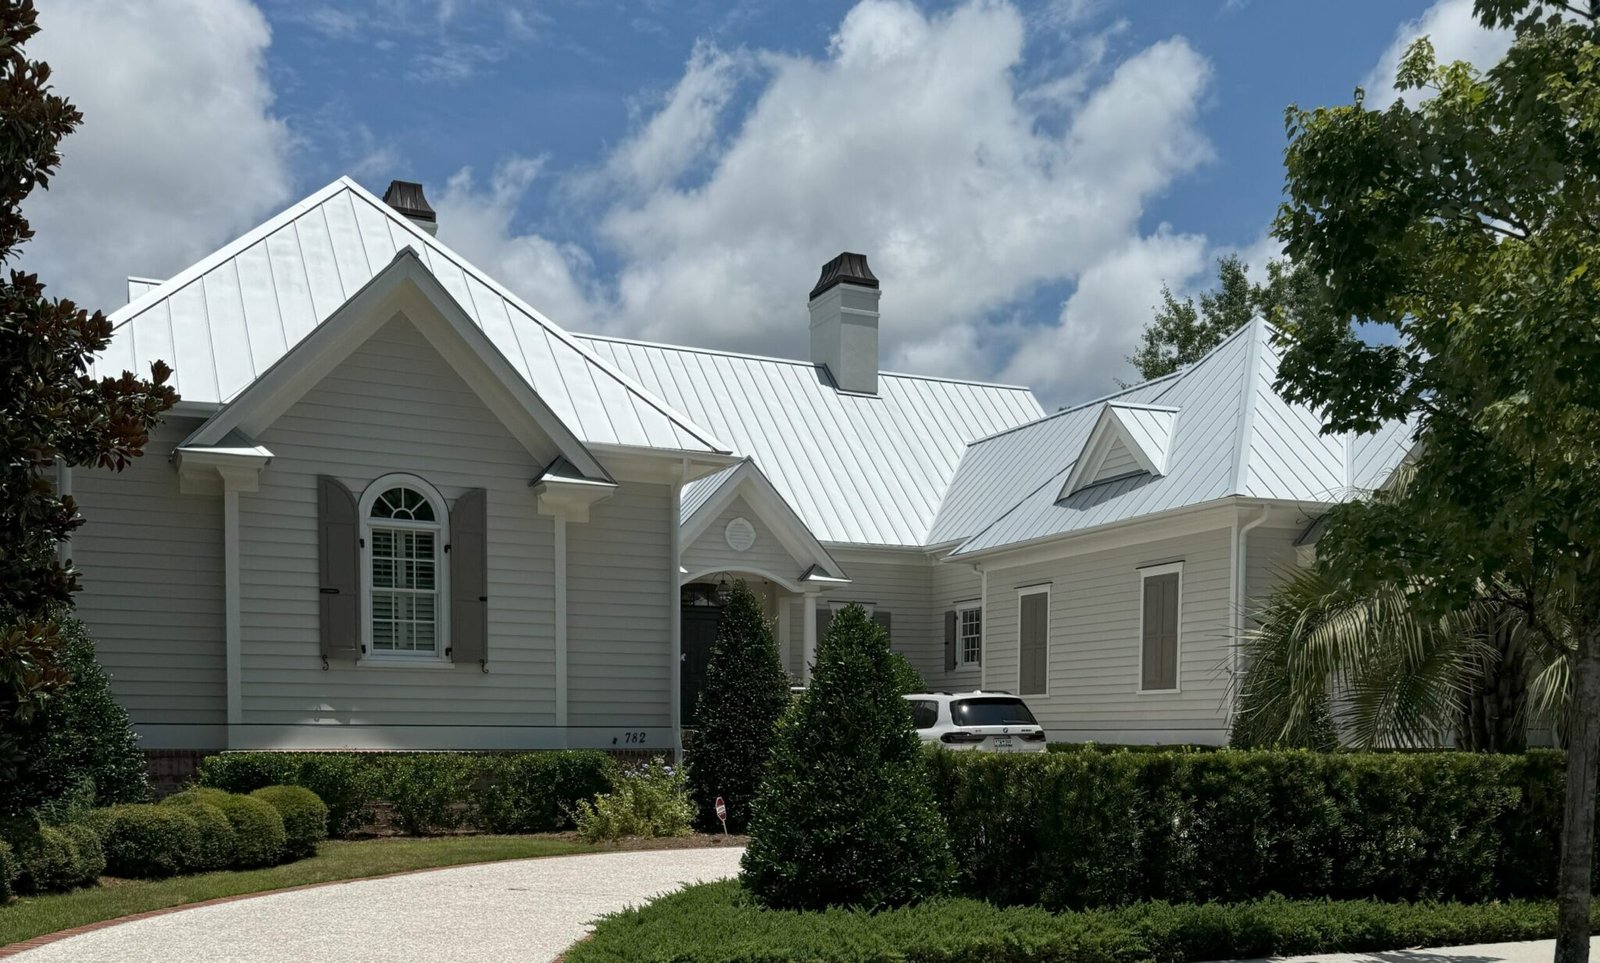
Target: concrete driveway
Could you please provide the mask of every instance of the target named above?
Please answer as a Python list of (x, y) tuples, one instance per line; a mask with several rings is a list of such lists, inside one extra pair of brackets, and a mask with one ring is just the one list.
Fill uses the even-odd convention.
[(95, 930), (29, 950), (11, 958), (26, 963), (256, 963), (267, 961), (314, 961), (318, 963), (449, 963), (453, 961), (551, 961), (586, 933), (594, 918), (696, 882), (736, 876), (741, 848), (711, 848), (612, 853), (531, 859), (437, 870), (266, 895), (183, 910)]

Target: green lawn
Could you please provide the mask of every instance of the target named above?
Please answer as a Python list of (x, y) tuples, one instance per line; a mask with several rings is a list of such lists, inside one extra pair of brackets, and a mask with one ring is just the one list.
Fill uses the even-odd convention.
[(593, 852), (601, 848), (575, 841), (528, 836), (482, 836), (330, 842), (320, 843), (318, 856), (261, 870), (217, 872), (155, 881), (118, 881), (66, 893), (21, 898), (0, 909), (0, 947), (32, 937), (90, 923), (156, 909), (229, 896), (266, 891), (320, 882), (363, 878), (410, 870), (481, 862)]

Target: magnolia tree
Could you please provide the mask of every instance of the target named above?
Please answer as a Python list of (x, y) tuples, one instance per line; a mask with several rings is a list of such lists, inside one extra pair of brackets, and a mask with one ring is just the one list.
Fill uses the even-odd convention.
[[(1501, 61), (1482, 76), (1465, 64), (1438, 65), (1426, 39), (1413, 46), (1401, 64), (1398, 86), (1419, 95), (1372, 110), (1358, 97), (1348, 106), (1288, 111), (1287, 193), (1275, 230), (1292, 261), (1325, 282), (1328, 311), (1289, 320), (1281, 329), (1280, 393), (1322, 411), (1328, 432), (1367, 432), (1392, 419), (1414, 419), (1420, 432), (1410, 483), (1398, 497), (1354, 503), (1336, 509), (1320, 549), (1324, 564), (1371, 583), (1407, 584), (1416, 602), (1442, 613), (1486, 594), (1519, 611), (1527, 626), (1561, 652), (1572, 695), (1560, 724), (1568, 749), (1557, 959), (1566, 963), (1587, 960), (1597, 752), (1600, 744), (1600, 311), (1600, 1), (1476, 0), (1475, 13), (1485, 26), (1514, 29), (1514, 44)], [(1357, 338), (1351, 318), (1392, 329), (1389, 337)]]
[(14, 724), (31, 720), (53, 692), (70, 681), (57, 619), (78, 587), (78, 574), (56, 549), (83, 522), (70, 497), (59, 494), (51, 479), (55, 464), (120, 469), (140, 453), (151, 428), (176, 399), (166, 366), (157, 362), (148, 381), (126, 371), (117, 377), (93, 378), (88, 373), (89, 359), (108, 345), (112, 327), (101, 312), (90, 313), (69, 301), (47, 298), (38, 277), (11, 267), (32, 232), (20, 208), (34, 189), (46, 189), (61, 160), (57, 145), (82, 121), (78, 110), (50, 89), (48, 65), (28, 59), (22, 47), (38, 31), (33, 0), (17, 0), (0, 5), (0, 541), (0, 774), (15, 761)]

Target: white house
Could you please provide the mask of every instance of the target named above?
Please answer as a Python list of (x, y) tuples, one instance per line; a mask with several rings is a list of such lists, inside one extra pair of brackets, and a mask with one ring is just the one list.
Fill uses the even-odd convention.
[(803, 682), (815, 644), (837, 606), (862, 602), (935, 688), (1000, 688), (1025, 694), (1053, 739), (1221, 742), (1227, 735), (1235, 626), (1327, 506), (1381, 480), (1405, 451), (1404, 431), (1361, 440), (1321, 436), (1317, 418), (1271, 391), (1276, 357), (1263, 324), (1246, 327), (1189, 370), (1048, 416), (1028, 389), (878, 371), (879, 284), (862, 256), (844, 253), (827, 264), (809, 298), (810, 360), (776, 359), (568, 333), (434, 238), (434, 216), (417, 186), (396, 181), (382, 200), (342, 178), (170, 279), (133, 279), (100, 374), (169, 361), (182, 399), (130, 470), (62, 473), (88, 520), (69, 548), (87, 583), (78, 603), (147, 748), (674, 748), (705, 663), (722, 585), (742, 577), (763, 595), (791, 675)]

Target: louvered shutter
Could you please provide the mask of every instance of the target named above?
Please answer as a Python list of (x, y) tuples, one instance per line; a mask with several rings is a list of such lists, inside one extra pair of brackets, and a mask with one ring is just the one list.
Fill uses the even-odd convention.
[(353, 659), (358, 655), (361, 632), (361, 580), (359, 519), (356, 499), (342, 483), (328, 475), (318, 478), (319, 562), (319, 627), (320, 653), (326, 659)]
[(957, 668), (958, 656), (958, 635), (959, 617), (958, 612), (951, 610), (944, 613), (945, 671), (953, 671)]
[(871, 620), (882, 627), (886, 635), (890, 636), (892, 641), (892, 626), (891, 613), (875, 608)]
[(456, 663), (487, 663), (487, 501), (485, 489), (474, 489), (460, 495), (450, 513), (450, 659)]
[(1019, 694), (1045, 694), (1048, 684), (1048, 642), (1049, 596), (1043, 592), (1021, 596), (1019, 626)]
[(1178, 599), (1180, 576), (1175, 572), (1144, 578), (1142, 658), (1141, 688), (1145, 690), (1168, 690), (1177, 688)]

